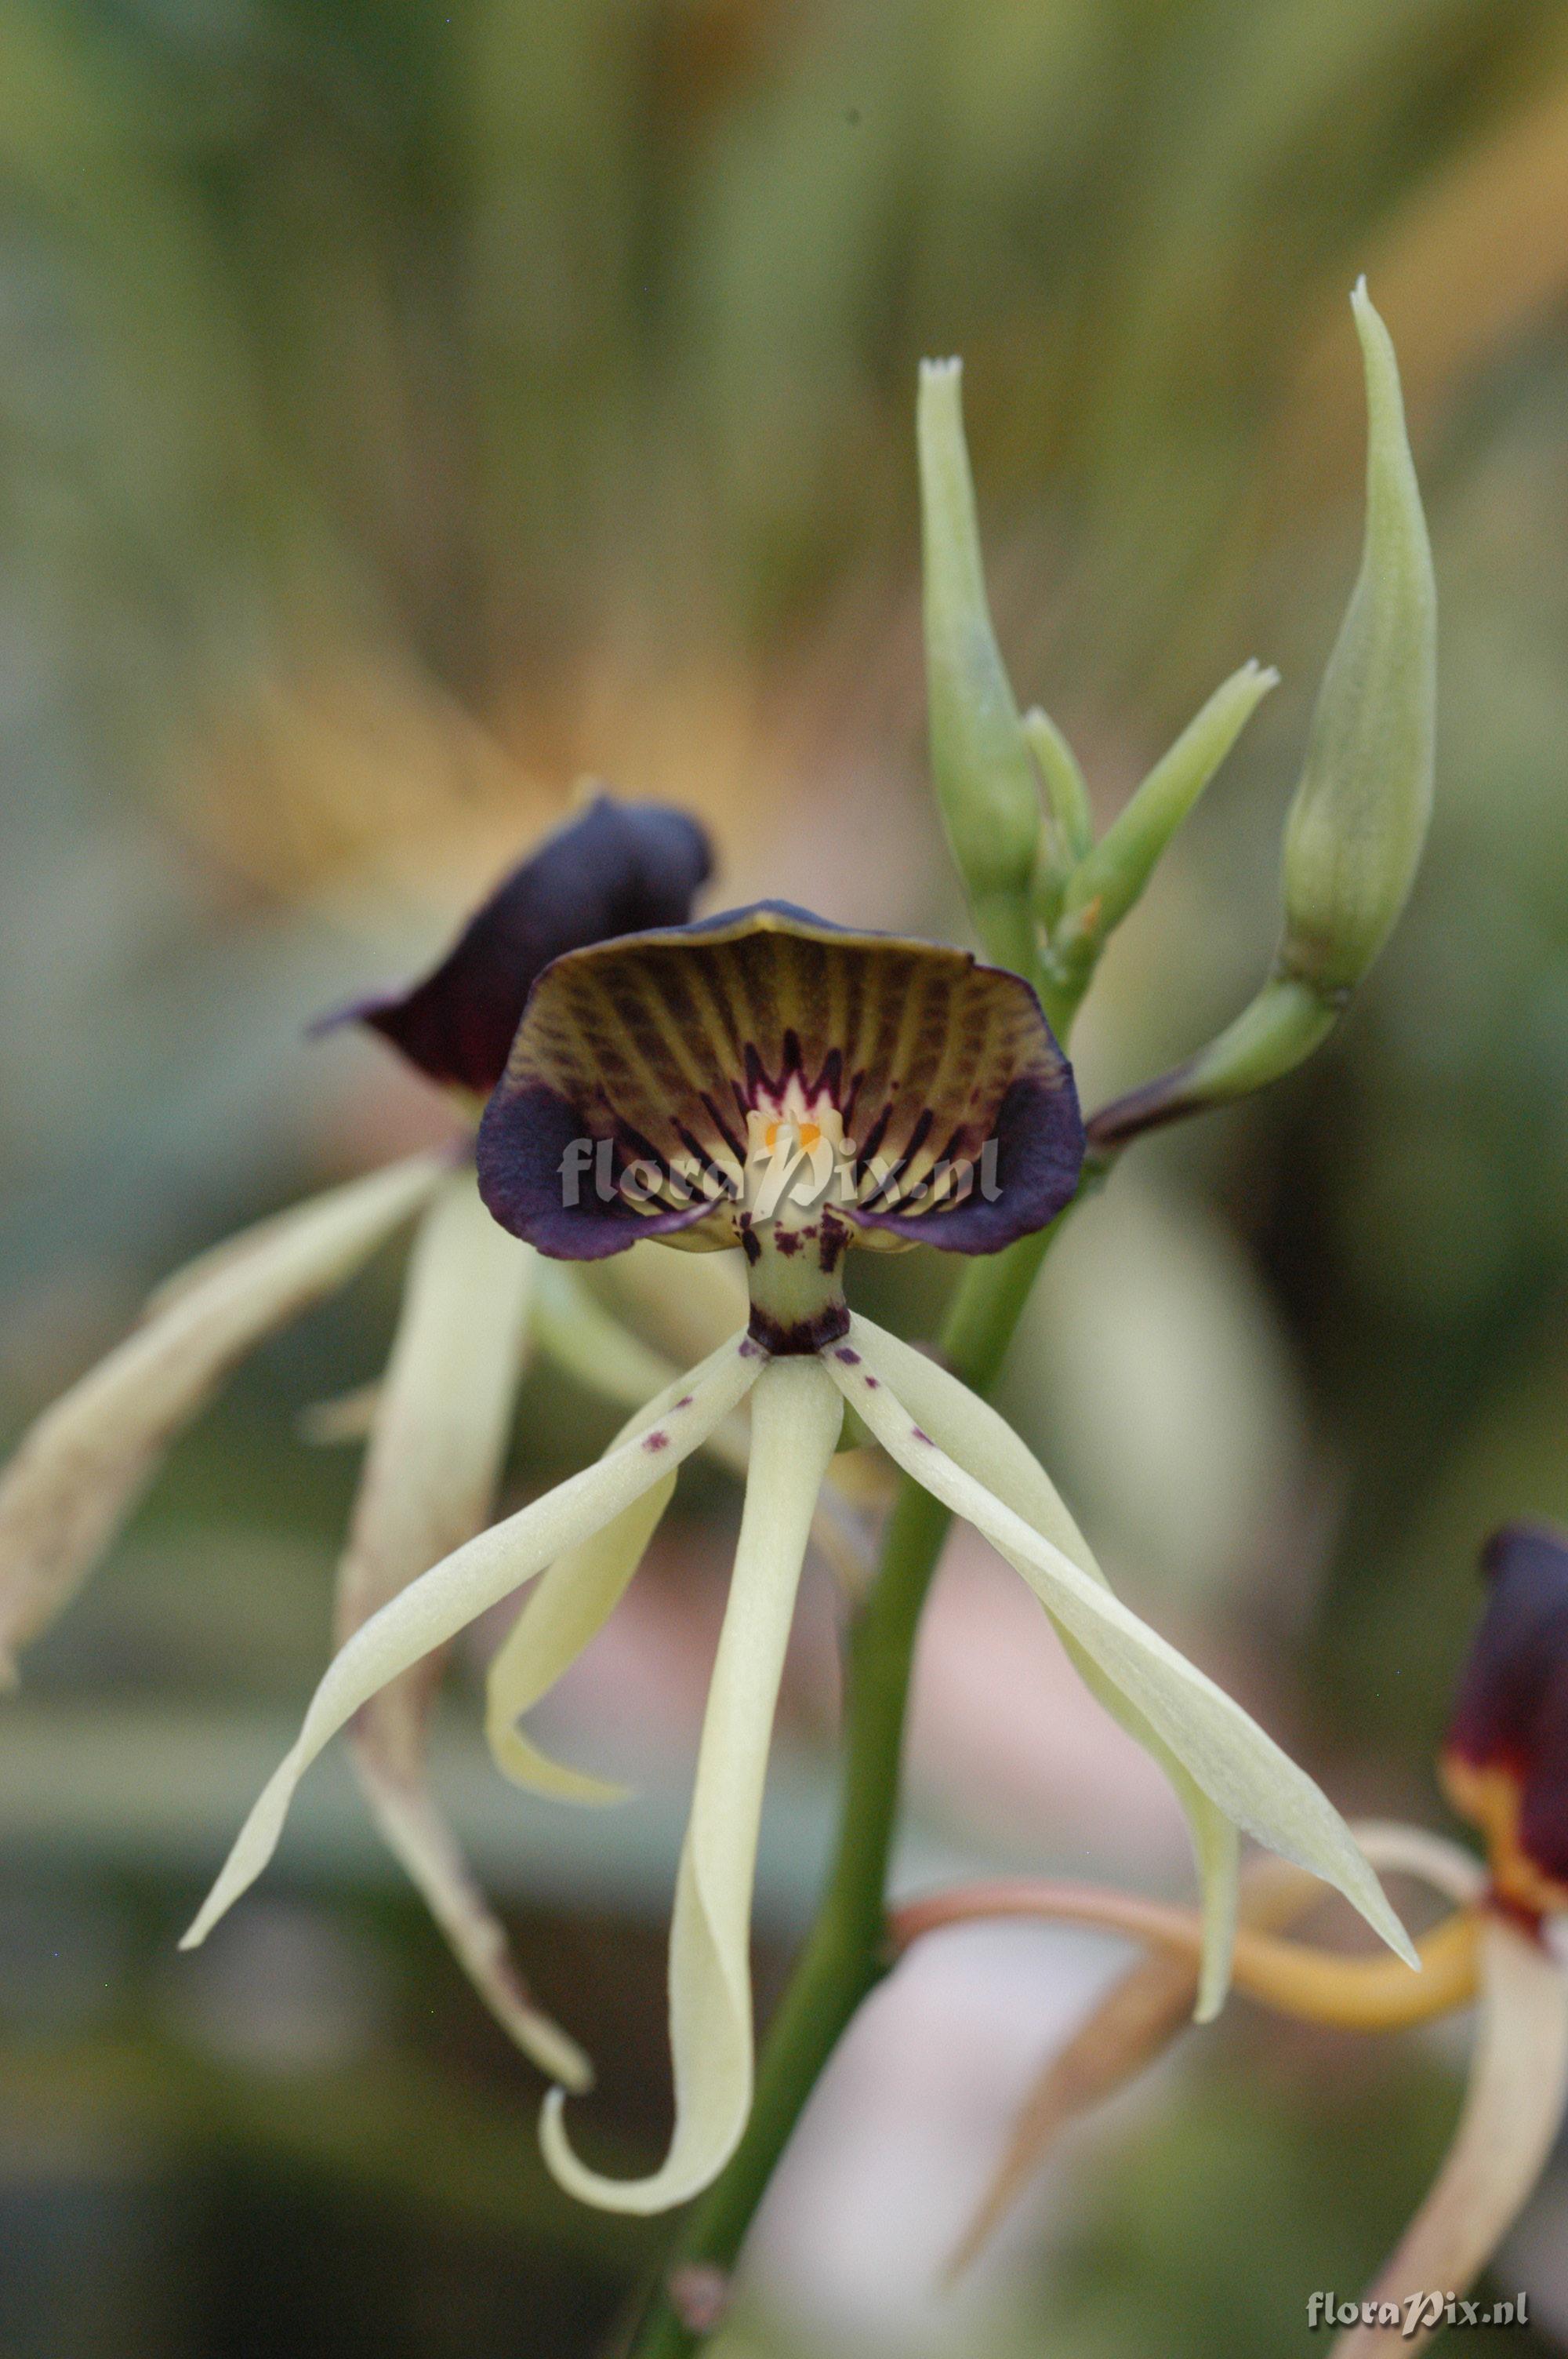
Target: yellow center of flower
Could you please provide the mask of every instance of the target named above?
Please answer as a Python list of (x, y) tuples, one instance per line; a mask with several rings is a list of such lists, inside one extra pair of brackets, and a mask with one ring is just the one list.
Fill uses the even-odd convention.
[(825, 1097), (808, 1098), (798, 1078), (792, 1076), (781, 1097), (749, 1112), (742, 1201), (753, 1223), (796, 1226), (825, 1206), (855, 1201), (853, 1164), (838, 1110)]

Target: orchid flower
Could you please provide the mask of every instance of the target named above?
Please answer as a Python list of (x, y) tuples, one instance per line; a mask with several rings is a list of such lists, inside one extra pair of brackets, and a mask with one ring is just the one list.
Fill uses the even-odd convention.
[[(339, 1573), (335, 1621), (340, 1643), (401, 1587), (482, 1526), (491, 1512), (530, 1346), (568, 1362), (574, 1375), (624, 1408), (655, 1394), (676, 1373), (558, 1267), (546, 1267), (493, 1225), (475, 1193), (470, 1145), (460, 1140), (451, 1154), (422, 1154), (314, 1198), (207, 1253), (162, 1286), (135, 1332), (35, 1424), (0, 1481), (0, 1668), (14, 1678), (14, 1654), (61, 1612), (135, 1505), (167, 1448), (232, 1367), (263, 1339), (347, 1281), (396, 1233), (418, 1223), (395, 1342), (384, 1385), (312, 1417), (322, 1438), (370, 1436), (364, 1473)], [(654, 805), (619, 805), (599, 796), (499, 884), (431, 973), (408, 990), (360, 1003), (316, 1028), (356, 1018), (374, 1027), (428, 1077), (454, 1093), (468, 1114), (499, 1077), (534, 976), (560, 951), (615, 932), (685, 919), (710, 862), (704, 832), (685, 813)], [(571, 2087), (587, 2085), (587, 2059), (530, 2004), (496, 1920), (427, 1788), (423, 1761), (440, 1658), (432, 1655), (369, 1703), (354, 1728), (354, 1767), (378, 1824), (498, 2020), (545, 2071)], [(722, 1333), (744, 1288), (710, 1288), (701, 1307)], [(714, 1438), (732, 1461), (744, 1443), (730, 1432)]]
[[(1568, 1538), (1537, 1527), (1511, 1526), (1494, 1536), (1482, 1557), (1491, 1592), (1465, 1669), (1439, 1771), (1453, 1807), (1483, 1832), (1487, 1864), (1446, 1839), (1417, 1828), (1381, 1824), (1357, 1830), (1364, 1852), (1379, 1868), (1417, 1877), (1454, 1907), (1420, 1945), (1427, 1970), (1418, 1982), (1391, 1980), (1386, 1961), (1347, 1957), (1280, 1937), (1316, 1897), (1310, 1882), (1271, 1861), (1253, 1862), (1243, 1878), (1235, 1984), (1255, 2000), (1292, 2017), (1365, 2032), (1419, 2023), (1479, 2003), (1468, 2090), (1447, 2156), (1416, 2217), (1364, 2298), (1334, 2309), (1356, 2315), (1334, 2347), (1334, 2359), (1366, 2359), (1381, 2350), (1419, 2351), (1491, 2258), (1534, 2190), (1568, 2112), (1568, 1965), (1552, 1940), (1552, 1920), (1568, 1912)], [(899, 1950), (939, 1926), (991, 1915), (1030, 1915), (1121, 1930), (1151, 1953), (1113, 1986), (1029, 2092), (998, 2168), (949, 2267), (957, 2271), (982, 2247), (1065, 2124), (1120, 2088), (1162, 2054), (1182, 2028), (1197, 1980), (1201, 1930), (1190, 1913), (1092, 1888), (1023, 1881), (939, 1895), (895, 1912), (892, 1940)]]
[(1244, 1828), (1342, 1891), (1402, 1958), (1415, 1957), (1368, 1863), (1321, 1792), (1226, 1695), (1113, 1597), (1045, 1473), (999, 1417), (933, 1363), (848, 1309), (842, 1276), (849, 1245), (991, 1253), (1050, 1223), (1074, 1196), (1084, 1139), (1071, 1073), (1028, 984), (957, 950), (844, 930), (780, 904), (566, 953), (539, 976), (479, 1135), (479, 1190), (502, 1228), (562, 1261), (600, 1260), (649, 1237), (697, 1251), (742, 1246), (751, 1310), (746, 1327), (636, 1416), (598, 1462), (449, 1554), (353, 1630), (321, 1681), (296, 1744), (264, 1790), (186, 1940), (197, 1943), (267, 1864), (297, 1782), (334, 1733), (465, 1624), (543, 1573), (494, 1669), (490, 1723), (505, 1767), (546, 1791), (604, 1799), (597, 1782), (547, 1762), (512, 1726), (601, 1624), (631, 1576), (684, 1461), (749, 1394), (752, 1460), (733, 1576), (708, 1701), (672, 1917), (669, 1993), (676, 2124), (664, 2164), (638, 2180), (608, 2179), (582, 2163), (568, 2139), (561, 2086), (547, 2097), (540, 2131), (550, 2169), (569, 2191), (608, 2209), (647, 2213), (678, 2204), (715, 2178), (746, 2125), (753, 2079), (748, 1926), (766, 1759), (797, 1580), (816, 1495), (838, 1443), (846, 1402), (894, 1462), (991, 1539), (1039, 1596), (1097, 1691), (1169, 1772), (1189, 1812), (1205, 1886), (1204, 2000), (1210, 2010), (1224, 1993), (1234, 1910), (1237, 1828)]

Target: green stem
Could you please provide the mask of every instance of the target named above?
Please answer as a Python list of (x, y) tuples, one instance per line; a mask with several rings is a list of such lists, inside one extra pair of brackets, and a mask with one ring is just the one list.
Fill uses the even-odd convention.
[[(885, 1947), (885, 1887), (897, 1817), (901, 1759), (911, 1670), (919, 1619), (951, 1517), (930, 1495), (906, 1480), (901, 1487), (885, 1532), (878, 1574), (849, 1633), (845, 1710), (843, 1803), (837, 1851), (819, 1912), (770, 2029), (760, 2062), (755, 2099), (746, 2133), (724, 2171), (687, 2216), (631, 2346), (631, 2359), (682, 2359), (705, 2338), (678, 2317), (667, 2291), (674, 2272), (690, 2267), (730, 2268), (806, 2100), (852, 2017), (892, 1962)], [(984, 1394), (995, 1381), (1033, 1282), (1065, 1213), (1050, 1228), (966, 1269), (940, 1340), (946, 1364), (973, 1389)]]

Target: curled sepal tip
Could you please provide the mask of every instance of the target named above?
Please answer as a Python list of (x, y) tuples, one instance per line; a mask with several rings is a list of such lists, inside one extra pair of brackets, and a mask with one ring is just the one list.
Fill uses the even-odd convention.
[(731, 1583), (704, 1719), (691, 1813), (678, 1872), (670, 1944), (669, 1996), (676, 2118), (671, 2147), (660, 2169), (640, 2180), (609, 2179), (582, 2164), (567, 2136), (561, 2093), (551, 2093), (541, 2118), (540, 2138), (549, 2169), (570, 2194), (603, 2209), (640, 2214), (661, 2212), (685, 2201), (714, 2180), (740, 2140), (751, 2109), (753, 2068), (749, 1950), (750, 1912), (766, 1761), (780, 1679), (815, 1496), (837, 1444), (843, 1407), (818, 1360), (796, 1357), (770, 1363), (753, 1392), (752, 1469)]

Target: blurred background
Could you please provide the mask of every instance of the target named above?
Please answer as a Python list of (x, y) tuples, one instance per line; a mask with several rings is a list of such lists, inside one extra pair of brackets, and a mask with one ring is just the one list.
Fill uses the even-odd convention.
[[(912, 393), (920, 355), (960, 352), (995, 603), (1016, 685), (1069, 729), (1107, 815), (1225, 671), (1255, 655), (1286, 675), (1108, 961), (1076, 1047), (1090, 1104), (1202, 1041), (1251, 991), (1273, 940), (1277, 840), (1314, 687), (1357, 561), (1362, 396), (1346, 295), (1363, 268), (1398, 343), (1437, 553), (1444, 658), (1438, 822), (1418, 897), (1369, 987), (1316, 1062), (1256, 1105), (1139, 1148), (1049, 1266), (1004, 1385), (1130, 1601), (1246, 1698), (1349, 1808), (1444, 1823), (1429, 1769), (1494, 1522), (1568, 1508), (1568, 19), (1541, 0), (0, 0), (0, 1437), (8, 1440), (115, 1335), (157, 1276), (240, 1223), (443, 1131), (442, 1106), (370, 1038), (302, 1039), (321, 1006), (416, 968), (586, 774), (699, 810), (721, 847), (716, 905), (779, 893), (849, 921), (964, 935), (924, 783)], [(536, 2082), (488, 2021), (373, 1839), (341, 1758), (313, 1772), (274, 1873), (196, 1958), (173, 1945), (320, 1666), (355, 1454), (303, 1443), (299, 1410), (374, 1375), (395, 1303), (396, 1256), (252, 1361), (175, 1455), (112, 1561), (29, 1659), (0, 1723), (0, 2354), (20, 2359), (589, 2359), (655, 2245), (647, 2228), (571, 2207), (535, 2159)], [(1285, 2037), (1240, 2007), (1063, 2151), (993, 2256), (953, 2296), (936, 2279), (1028, 2078), (1117, 1962), (1109, 1946), (1013, 1926), (934, 1940), (869, 2006), (815, 2103), (755, 2234), (722, 2359), (1260, 2359), (1307, 2350), (1306, 2294), (1357, 2291), (1426, 2183), (1454, 2114), (1463, 2042)], [(695, 1479), (628, 1603), (547, 1710), (571, 1757), (630, 1772), (643, 1799), (604, 1818), (524, 1800), (489, 1774), (475, 1734), (481, 1632), (453, 1682), (438, 1778), (543, 1993), (600, 2061), (583, 2137), (629, 2169), (660, 2149), (667, 2123), (663, 1931), (737, 1498), (718, 1474)], [(923, 1643), (903, 1882), (989, 1861), (1185, 1889), (1181, 1829), (1158, 1781), (1077, 1691), (1018, 1582), (963, 1538), (952, 1546)], [(774, 1760), (756, 1920), (764, 2007), (806, 1919), (831, 1824), (836, 1702), (831, 1582), (810, 1579)], [(1536, 2303), (1510, 2353), (1568, 2349), (1568, 2164), (1561, 2165), (1498, 2265)], [(521, 1497), (609, 1431), (609, 1416), (556, 1375), (527, 1390), (509, 1484)], [(917, 1255), (860, 1293), (913, 1334), (929, 1332), (951, 1272)]]

